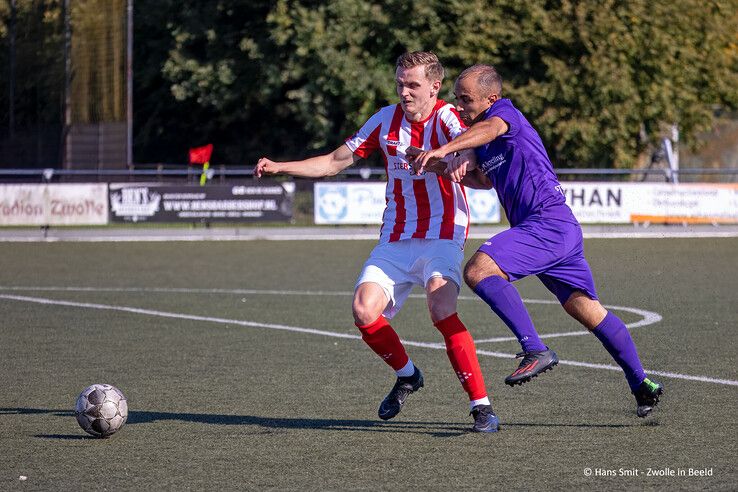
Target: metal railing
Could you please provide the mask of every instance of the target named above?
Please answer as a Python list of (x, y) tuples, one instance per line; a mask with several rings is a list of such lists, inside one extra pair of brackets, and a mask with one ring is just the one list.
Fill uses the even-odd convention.
[[(166, 168), (161, 165), (154, 168), (143, 168), (134, 166), (124, 169), (72, 169), (32, 168), (0, 169), (0, 182), (37, 182), (74, 181), (78, 180), (106, 182), (111, 181), (139, 181), (143, 178), (164, 181), (181, 178), (191, 181), (197, 181), (202, 173), (201, 169), (188, 166)], [(623, 169), (563, 168), (554, 170), (560, 176), (596, 176), (604, 179), (613, 177), (636, 176), (642, 180), (652, 176), (660, 177), (667, 182), (672, 181), (675, 174), (680, 177), (693, 176), (725, 176), (730, 181), (736, 181), (738, 177), (738, 168), (698, 168), (674, 170), (666, 169)], [(229, 179), (250, 178), (254, 175), (251, 167), (240, 168), (217, 166), (208, 170), (209, 182), (224, 182)], [(339, 173), (338, 177), (360, 178), (365, 180), (381, 178), (385, 176), (384, 168), (357, 167), (347, 169)]]

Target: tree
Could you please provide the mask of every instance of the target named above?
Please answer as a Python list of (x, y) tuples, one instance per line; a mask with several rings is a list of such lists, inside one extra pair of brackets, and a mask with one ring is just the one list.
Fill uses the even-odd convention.
[(478, 34), (485, 30), (473, 29), (460, 32), (461, 57), (466, 64), (485, 60), (497, 66), (510, 83), (508, 93), (530, 118), (541, 134), (558, 166), (633, 167), (640, 153), (660, 137), (664, 125), (677, 124), (686, 143), (694, 143), (694, 134), (710, 126), (715, 105), (735, 108), (738, 104), (738, 59), (735, 47), (738, 4), (735, 0), (705, 2), (692, 0), (662, 1), (548, 1), (520, 2), (505, 0), (477, 8), (486, 13), (489, 28), (485, 37)]
[[(63, 48), (62, 13), (59, 1), (49, 0), (16, 0), (16, 47), (15, 102), (16, 124), (19, 128), (25, 129), (47, 124), (59, 124), (61, 120), (61, 95), (63, 91)], [(0, 11), (0, 63), (2, 63), (3, 77), (0, 77), (0, 101), (3, 116), (1, 124), (3, 128), (7, 128), (7, 119), (5, 111), (8, 107), (9, 33), (9, 2), (5, 2)]]
[[(738, 0), (629, 0), (529, 0), (428, 0), (424, 2), (349, 0), (213, 0), (136, 0), (134, 11), (134, 157), (136, 162), (185, 162), (187, 147), (208, 142), (215, 143), (214, 163), (249, 164), (262, 155), (300, 157), (336, 147), (379, 107), (396, 101), (392, 71), (396, 57), (406, 50), (431, 49), (439, 55), (448, 71), (441, 96), (452, 102), (452, 80), (464, 67), (479, 62), (495, 64), (505, 79), (505, 93), (525, 112), (543, 138), (557, 166), (631, 167), (671, 124), (678, 125), (683, 143), (695, 143), (695, 134), (710, 127), (716, 108), (738, 109)], [(20, 130), (60, 125), (63, 87), (62, 22), (60, 0), (17, 0), (17, 63), (15, 97), (16, 125)], [(8, 0), (0, 0), (0, 64), (8, 70)], [(0, 77), (0, 106), (9, 107), (7, 77)], [(121, 114), (117, 99), (110, 97), (105, 112)], [(89, 80), (95, 80), (94, 66), (89, 66)]]
[(314, 135), (313, 146), (320, 147), (339, 142), (332, 135), (346, 135), (381, 105), (394, 100), (390, 66), (400, 52), (415, 49), (434, 49), (453, 76), (468, 65), (481, 62), (496, 64), (507, 81), (507, 93), (526, 112), (547, 143), (557, 166), (633, 167), (639, 155), (661, 136), (664, 125), (678, 124), (685, 143), (694, 143), (694, 134), (710, 126), (715, 105), (734, 108), (738, 105), (736, 39), (738, 3), (734, 0), (708, 2), (681, 0), (675, 2), (621, 1), (534, 1), (398, 2), (389, 0), (376, 4), (358, 0), (334, 0), (328, 3), (280, 0), (271, 13), (272, 35), (282, 55), (279, 65), (282, 87), (292, 103), (288, 107)]
[(267, 20), (272, 5), (271, 1), (225, 0), (206, 2), (166, 0), (166, 5), (151, 0), (137, 3), (135, 26), (136, 36), (134, 63), (135, 81), (134, 109), (135, 156), (137, 161), (184, 162), (188, 147), (209, 142), (214, 143), (213, 163), (251, 164), (260, 156), (278, 149), (295, 153), (309, 138), (304, 127), (284, 106), (287, 97), (277, 69), (273, 66), (279, 57), (271, 40)]
[(64, 80), (63, 37), (63, 20), (61, 3), (57, 0), (16, 0), (15, 47), (13, 55), (15, 59), (15, 73), (13, 79), (13, 132), (10, 131), (10, 17), (10, 1), (2, 0), (0, 4), (0, 68), (3, 74), (0, 78), (0, 159), (0, 164), (9, 167), (34, 166), (52, 166), (58, 164), (60, 157)]
[(734, 26), (738, 24), (738, 0), (598, 1), (431, 0), (424, 2), (345, 0), (280, 0), (276, 1), (219, 0), (215, 2), (153, 2), (143, 15), (140, 0), (137, 4), (136, 107), (137, 148), (164, 161), (183, 154), (188, 142), (215, 141), (217, 162), (246, 163), (264, 154), (297, 157), (335, 147), (381, 106), (394, 101), (393, 62), (405, 50), (432, 49), (438, 53), (449, 72), (443, 95), (451, 98), (451, 79), (469, 64), (484, 62), (496, 65), (506, 80), (505, 92), (527, 115), (542, 136), (557, 166), (631, 167), (667, 125), (678, 124), (684, 143), (694, 142), (694, 134), (710, 125), (715, 107), (738, 108), (738, 40)]

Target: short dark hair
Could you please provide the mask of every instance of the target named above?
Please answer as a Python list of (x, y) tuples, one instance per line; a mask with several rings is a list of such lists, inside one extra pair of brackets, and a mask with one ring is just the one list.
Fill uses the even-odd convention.
[(423, 65), (425, 66), (425, 75), (428, 80), (433, 81), (437, 80), (442, 81), (445, 75), (444, 69), (435, 53), (428, 51), (416, 51), (404, 53), (398, 57), (396, 63), (396, 68), (411, 68)]
[(493, 66), (482, 64), (477, 64), (467, 68), (458, 76), (457, 80), (461, 80), (472, 75), (477, 75), (477, 83), (482, 90), (487, 95), (494, 93), (501, 95), (502, 91), (502, 78)]

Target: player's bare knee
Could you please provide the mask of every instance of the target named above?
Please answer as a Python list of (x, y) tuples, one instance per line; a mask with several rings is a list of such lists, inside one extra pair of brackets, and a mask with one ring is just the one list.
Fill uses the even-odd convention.
[(429, 280), (426, 286), (428, 307), (432, 322), (435, 323), (452, 315), (457, 311), (457, 300), (459, 287), (455, 282), (445, 278), (437, 277)]
[(464, 267), (463, 275), (464, 281), (470, 288), (474, 289), (479, 282), (484, 278), (481, 273), (477, 267), (476, 263), (473, 257)]
[(376, 307), (367, 303), (363, 302), (357, 297), (355, 297), (352, 307), (353, 316), (356, 324), (360, 326), (365, 326), (375, 321), (381, 313), (378, 313)]
[(353, 313), (355, 324), (359, 326), (365, 326), (370, 324), (378, 318), (378, 316), (373, 316), (371, 312), (368, 310), (363, 309), (354, 307)]
[(362, 284), (357, 290), (354, 296), (352, 306), (352, 310), (354, 318), (356, 324), (363, 326), (372, 323), (377, 320), (382, 313), (387, 304), (387, 300), (385, 295), (381, 288)]
[(465, 283), (471, 288), (474, 289), (478, 283), (488, 277), (496, 275), (507, 280), (507, 276), (491, 258), (485, 254), (477, 253), (466, 263), (463, 274)]

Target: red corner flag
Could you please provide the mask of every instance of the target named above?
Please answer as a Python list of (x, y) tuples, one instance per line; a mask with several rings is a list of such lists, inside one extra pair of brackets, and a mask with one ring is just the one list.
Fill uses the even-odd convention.
[(189, 151), (189, 164), (204, 164), (209, 161), (213, 150), (213, 144), (208, 144), (202, 147), (190, 148)]

